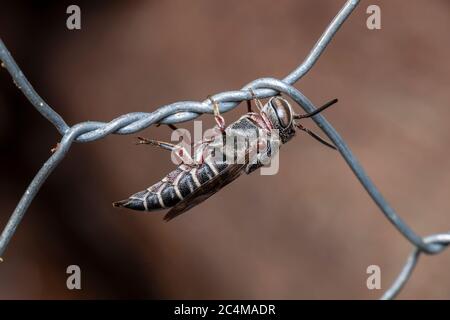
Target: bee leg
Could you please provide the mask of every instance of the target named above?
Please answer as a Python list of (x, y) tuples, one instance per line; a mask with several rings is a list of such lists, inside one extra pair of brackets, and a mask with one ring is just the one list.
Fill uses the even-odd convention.
[(220, 115), (219, 103), (218, 103), (210, 96), (207, 98), (212, 102), (213, 106), (214, 115), (217, 126), (222, 133), (226, 132), (225, 131), (226, 125), (225, 127), (225, 122), (224, 118)]
[(248, 113), (252, 113), (253, 112), (252, 109), (251, 100), (246, 100), (247, 105), (247, 109)]
[(249, 90), (252, 96), (252, 100), (256, 101), (255, 102), (255, 104), (259, 111), (261, 112), (262, 108), (263, 108), (263, 104), (261, 102), (259, 98), (258, 99), (252, 88), (249, 88)]
[(139, 136), (140, 137), (137, 137), (136, 145), (146, 144), (160, 147), (166, 150), (173, 151), (176, 147), (176, 145), (169, 143), (155, 140), (151, 139), (144, 138)]
[(177, 150), (174, 151), (174, 156), (182, 163), (188, 166), (193, 167), (194, 167), (198, 165), (193, 159), (189, 153), (186, 149), (181, 147), (177, 147)]
[(146, 144), (159, 147), (166, 150), (172, 151), (174, 155), (178, 160), (187, 165), (191, 165), (195, 164), (194, 161), (187, 150), (185, 148), (166, 142), (159, 141), (151, 139), (147, 139), (142, 137), (138, 137), (138, 141), (136, 143), (137, 145)]
[(178, 129), (175, 125), (171, 124), (167, 124), (168, 127), (174, 131), (178, 130)]
[[(174, 131), (178, 130), (178, 129), (175, 125), (171, 124), (168, 124), (166, 125)], [(161, 126), (161, 123), (157, 123), (156, 126), (157, 127)]]

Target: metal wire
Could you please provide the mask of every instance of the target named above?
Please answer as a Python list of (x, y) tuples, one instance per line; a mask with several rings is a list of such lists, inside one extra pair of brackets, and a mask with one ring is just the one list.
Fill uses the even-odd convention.
[[(100, 139), (110, 134), (130, 134), (135, 133), (157, 123), (172, 124), (188, 121), (196, 118), (205, 113), (213, 114), (213, 108), (209, 99), (200, 102), (194, 101), (182, 101), (159, 107), (156, 111), (149, 113), (139, 112), (125, 114), (107, 123), (92, 121), (83, 122), (72, 126), (67, 125), (63, 118), (43, 100), (33, 88), (19, 68), (4, 44), (0, 38), (0, 58), (2, 65), (8, 70), (17, 86), (40, 113), (56, 127), (62, 138), (56, 150), (44, 164), (33, 179), (23, 195), (0, 236), (0, 256), (3, 254), (14, 233), (31, 203), (42, 185), (68, 152), (73, 142), (88, 142)], [(412, 243), (415, 248), (397, 279), (381, 299), (390, 299), (396, 296), (408, 279), (422, 252), (429, 254), (441, 252), (450, 242), (450, 234), (438, 234), (423, 239), (418, 235), (407, 225), (387, 202), (367, 175), (340, 135), (322, 115), (318, 114), (312, 118), (315, 122), (334, 144), (363, 186), (386, 217), (408, 241)], [(213, 100), (220, 104), (220, 112), (224, 113), (234, 108), (242, 101), (254, 98), (253, 94), (259, 98), (268, 98), (281, 92), (289, 96), (295, 101), (307, 112), (313, 112), (315, 108), (311, 101), (292, 85), (305, 75), (317, 61), (335, 34), (358, 4), (360, 0), (348, 0), (326, 29), (306, 58), (298, 67), (282, 80), (267, 78), (258, 79), (246, 85), (240, 90), (224, 92), (212, 96)]]
[[(394, 282), (388, 290), (384, 294), (381, 298), (383, 300), (387, 300), (394, 299), (409, 279), (415, 267), (422, 252), (419, 248), (415, 247), (412, 252), (408, 258), (402, 270)], [(437, 244), (444, 248), (450, 243), (450, 233), (446, 233), (442, 234), (437, 234), (429, 236), (424, 239), (424, 243), (429, 244)]]

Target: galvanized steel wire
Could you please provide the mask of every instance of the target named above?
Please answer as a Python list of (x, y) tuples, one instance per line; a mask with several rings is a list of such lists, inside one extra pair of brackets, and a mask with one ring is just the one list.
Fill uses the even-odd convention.
[[(73, 142), (91, 142), (102, 138), (110, 134), (132, 134), (158, 123), (173, 124), (192, 120), (205, 113), (212, 114), (213, 108), (209, 99), (200, 102), (196, 101), (184, 101), (162, 106), (152, 113), (141, 112), (129, 113), (107, 122), (88, 121), (69, 126), (59, 114), (43, 100), (28, 81), (0, 38), (0, 58), (3, 67), (8, 70), (17, 86), (40, 113), (56, 127), (62, 138), (52, 156), (46, 161), (33, 179), (20, 200), (0, 236), (0, 256), (2, 256), (14, 233), (35, 196), (50, 174), (66, 156)], [(382, 299), (391, 299), (397, 295), (408, 280), (421, 253), (433, 254), (441, 252), (450, 242), (450, 233), (437, 234), (424, 238), (416, 234), (400, 217), (384, 198), (367, 175), (344, 141), (323, 115), (319, 114), (312, 118), (316, 123), (335, 145), (347, 163), (368, 193), (386, 217), (409, 242), (414, 245), (414, 250), (404, 266), (402, 271), (389, 289), (383, 295)], [(282, 93), (289, 96), (295, 101), (308, 113), (316, 109), (313, 103), (298, 90), (292, 86), (311, 69), (341, 26), (357, 6), (360, 0), (348, 0), (326, 29), (303, 62), (298, 67), (282, 80), (271, 78), (262, 78), (249, 83), (240, 90), (219, 93), (211, 97), (220, 104), (220, 111), (224, 113), (234, 108), (242, 101), (252, 99), (253, 95), (250, 88), (258, 98), (266, 98)]]

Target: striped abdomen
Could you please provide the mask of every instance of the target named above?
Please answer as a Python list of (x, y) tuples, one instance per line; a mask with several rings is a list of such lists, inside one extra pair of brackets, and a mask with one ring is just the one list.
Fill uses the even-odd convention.
[(157, 183), (144, 190), (132, 195), (128, 199), (113, 203), (116, 206), (124, 207), (136, 210), (154, 211), (155, 210), (173, 207), (202, 185), (216, 176), (227, 167), (227, 163), (218, 163), (206, 162), (196, 167), (192, 167), (182, 164)]

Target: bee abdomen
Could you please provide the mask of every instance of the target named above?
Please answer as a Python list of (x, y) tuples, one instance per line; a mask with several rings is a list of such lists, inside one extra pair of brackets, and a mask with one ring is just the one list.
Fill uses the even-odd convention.
[(113, 203), (113, 206), (118, 207), (123, 207), (135, 210), (144, 211), (150, 206), (156, 206), (158, 203), (157, 199), (156, 194), (152, 193), (147, 190), (145, 190), (132, 195), (127, 199), (119, 201)]
[(173, 207), (207, 182), (213, 178), (226, 168), (226, 164), (204, 163), (197, 167), (189, 168), (182, 166), (173, 171), (160, 181), (147, 189), (134, 194), (127, 199), (112, 204), (117, 207), (124, 207), (135, 210), (146, 211), (153, 211), (161, 209)]

